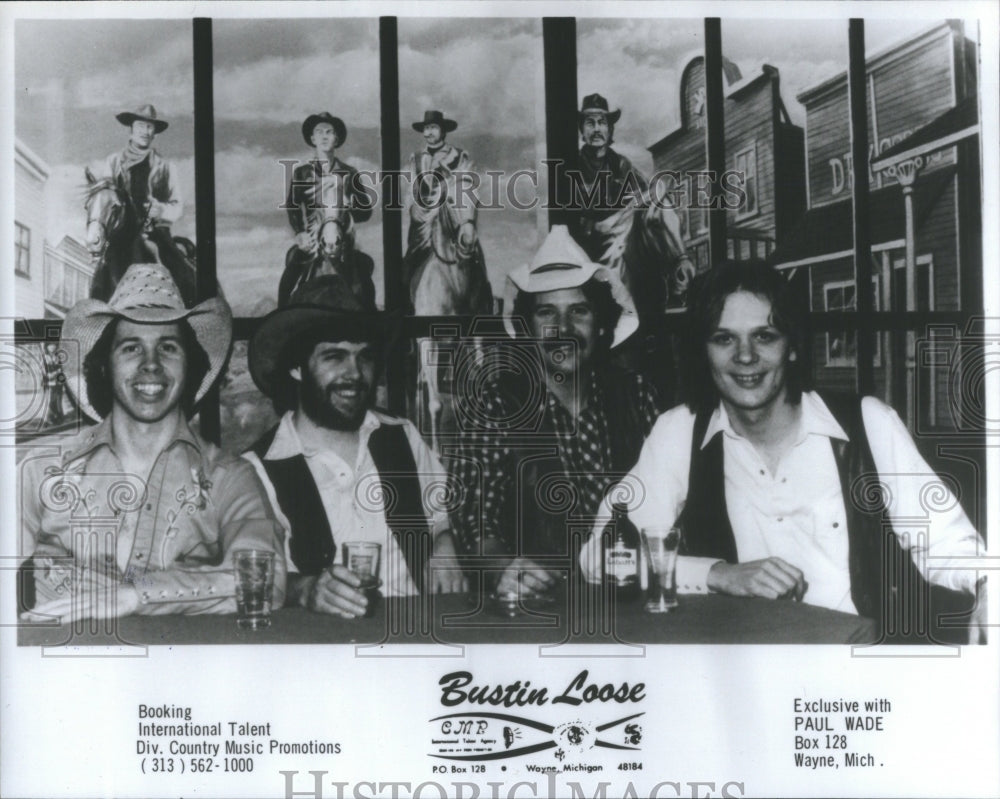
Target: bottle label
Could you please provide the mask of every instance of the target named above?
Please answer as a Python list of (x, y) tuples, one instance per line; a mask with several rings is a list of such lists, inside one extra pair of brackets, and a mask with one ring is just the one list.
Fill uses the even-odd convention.
[(605, 573), (609, 579), (613, 579), (617, 585), (623, 585), (638, 580), (639, 573), (638, 554), (636, 549), (628, 548), (612, 548), (605, 551)]

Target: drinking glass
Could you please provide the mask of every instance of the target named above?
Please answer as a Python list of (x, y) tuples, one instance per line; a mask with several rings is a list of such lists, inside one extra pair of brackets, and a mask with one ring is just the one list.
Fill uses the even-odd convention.
[(379, 590), (380, 582), (379, 578), (380, 568), (381, 544), (372, 542), (353, 542), (344, 542), (342, 546), (344, 566), (361, 580), (359, 588), (365, 595), (368, 601), (365, 616), (370, 617), (374, 616), (379, 606), (382, 596)]
[(241, 629), (256, 630), (269, 628), (271, 621), (270, 617), (274, 584), (274, 564), (275, 552), (268, 550), (242, 549), (235, 551), (233, 556), (237, 609), (237, 624)]
[(675, 609), (678, 605), (676, 586), (676, 563), (681, 533), (677, 527), (649, 527), (642, 530), (642, 535), (646, 546), (650, 571), (650, 578), (644, 610), (650, 613), (664, 613)]

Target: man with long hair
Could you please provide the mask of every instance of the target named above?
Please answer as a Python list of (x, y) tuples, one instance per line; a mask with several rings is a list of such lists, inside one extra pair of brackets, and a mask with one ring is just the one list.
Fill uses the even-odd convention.
[(38, 443), (22, 462), (20, 516), (22, 540), (22, 605), (29, 618), (110, 618), (132, 614), (231, 613), (236, 611), (232, 556), (237, 549), (263, 549), (277, 554), (273, 601), (282, 603), (285, 579), (281, 531), (251, 464), (202, 439), (187, 423), (197, 404), (221, 375), (231, 344), (231, 312), (223, 299), (214, 298), (188, 309), (166, 268), (158, 264), (131, 265), (108, 302), (85, 298), (71, 309), (65, 320), (60, 347), (81, 357), (68, 357), (65, 369), (68, 387), (82, 411), (98, 423), (71, 436), (53, 436)]
[[(966, 596), (965, 612), (976, 589), (976, 572), (962, 567), (962, 560), (979, 554), (985, 545), (952, 495), (930, 507), (922, 501), (928, 481), (948, 492), (921, 456), (896, 412), (874, 397), (845, 396), (811, 390), (804, 306), (781, 273), (761, 261), (724, 263), (695, 279), (685, 327), (688, 337), (684, 389), (686, 403), (661, 415), (625, 483), (632, 482), (630, 517), (639, 527), (677, 522), (683, 530), (677, 573), (678, 590), (794, 600), (874, 618), (888, 638), (899, 626), (885, 614), (908, 603), (900, 595), (907, 583), (925, 582)], [(599, 573), (600, 523), (581, 558), (586, 572), (595, 580)], [(985, 618), (985, 601), (980, 601), (970, 621), (970, 637), (976, 641)]]

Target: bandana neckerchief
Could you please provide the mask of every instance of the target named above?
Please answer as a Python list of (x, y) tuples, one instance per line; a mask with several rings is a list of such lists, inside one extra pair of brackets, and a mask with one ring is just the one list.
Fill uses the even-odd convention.
[(122, 153), (122, 168), (126, 171), (138, 164), (148, 157), (153, 151), (152, 146), (140, 150), (130, 138)]

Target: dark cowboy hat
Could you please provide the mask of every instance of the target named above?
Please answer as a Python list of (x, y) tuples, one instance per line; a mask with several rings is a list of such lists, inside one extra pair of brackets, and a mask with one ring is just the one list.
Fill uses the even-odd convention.
[(310, 114), (302, 124), (302, 133), (306, 144), (312, 146), (311, 136), (316, 125), (322, 123), (328, 123), (333, 127), (337, 140), (336, 147), (340, 147), (346, 139), (347, 133), (347, 129), (345, 123), (338, 117), (333, 116), (330, 112), (325, 111), (318, 114)]
[(424, 113), (424, 120), (412, 123), (413, 129), (419, 132), (423, 132), (423, 129), (426, 124), (438, 124), (445, 133), (450, 132), (455, 130), (459, 124), (456, 121), (446, 118), (440, 110), (426, 110)]
[(150, 122), (153, 124), (155, 133), (160, 133), (168, 127), (168, 122), (157, 117), (157, 113), (155, 107), (150, 104), (146, 104), (133, 111), (124, 111), (116, 115), (116, 119), (123, 125), (130, 127), (134, 122), (138, 120)]
[(248, 364), (252, 379), (264, 394), (273, 398), (284, 383), (290, 366), (290, 353), (297, 342), (307, 332), (320, 332), (331, 341), (368, 341), (382, 345), (394, 338), (398, 317), (363, 306), (340, 276), (326, 275), (307, 282), (293, 293), (288, 304), (268, 314), (262, 321), (248, 345)]
[(614, 125), (618, 121), (621, 115), (621, 110), (609, 111), (608, 101), (602, 95), (595, 93), (584, 97), (580, 111), (578, 112), (580, 120), (589, 114), (602, 113), (606, 115), (609, 123)]

